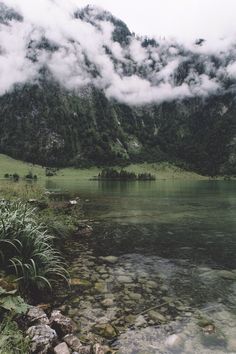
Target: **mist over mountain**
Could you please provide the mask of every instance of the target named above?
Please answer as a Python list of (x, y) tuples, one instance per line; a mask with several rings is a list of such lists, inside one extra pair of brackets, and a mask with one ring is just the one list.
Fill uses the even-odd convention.
[(12, 0), (3, 0), (0, 4), (0, 151), (31, 161), (54, 165), (71, 165), (125, 163), (132, 161), (149, 161), (172, 160), (205, 173), (233, 172), (235, 168), (236, 154), (235, 114), (236, 66), (236, 38), (223, 38), (213, 44), (201, 38), (193, 39), (192, 43), (180, 43), (173, 39), (139, 37), (130, 32), (126, 24), (105, 10), (91, 6), (80, 9), (72, 2), (43, 0), (39, 2)]

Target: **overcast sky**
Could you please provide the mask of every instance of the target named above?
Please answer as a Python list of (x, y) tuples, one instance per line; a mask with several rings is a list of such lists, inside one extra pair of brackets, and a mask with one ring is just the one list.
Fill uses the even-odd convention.
[(212, 39), (236, 34), (236, 0), (74, 0), (81, 6), (88, 4), (93, 4), (101, 6), (109, 10), (114, 14), (126, 22), (130, 29), (138, 34), (146, 35), (144, 34), (159, 36), (174, 36), (180, 39), (189, 40), (201, 37)]

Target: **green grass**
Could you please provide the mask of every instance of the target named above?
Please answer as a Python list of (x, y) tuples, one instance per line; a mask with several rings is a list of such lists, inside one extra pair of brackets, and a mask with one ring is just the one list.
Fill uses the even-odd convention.
[(8, 316), (10, 317), (5, 317), (1, 324), (0, 325), (0, 354), (10, 354), (14, 353), (21, 354), (26, 354), (30, 352), (30, 344), (28, 340), (24, 337), (23, 333), (18, 327), (16, 323), (12, 318), (12, 316)]
[(38, 183), (25, 183), (24, 181), (14, 182), (6, 180), (3, 181), (0, 181), (0, 198), (3, 198), (9, 200), (15, 199), (19, 199), (23, 201), (27, 201), (30, 199), (35, 199), (47, 201), (47, 197), (45, 194), (45, 189)]
[(27, 163), (17, 160), (14, 159), (6, 155), (0, 154), (0, 178), (3, 178), (6, 173), (10, 174), (17, 173), (22, 177), (26, 175), (29, 171), (31, 171), (39, 177), (41, 177), (45, 176), (45, 169), (40, 166)]
[(47, 287), (51, 288), (51, 282), (55, 281), (55, 278), (60, 277), (66, 279), (67, 274), (64, 268), (64, 264), (60, 255), (54, 246), (54, 237), (48, 233), (47, 227), (39, 220), (35, 209), (20, 201), (14, 201), (12, 202), (5, 202), (0, 204), (0, 266), (8, 274), (15, 274), (20, 285), (22, 292), (28, 294), (33, 289), (43, 289)]
[[(50, 177), (45, 177), (45, 169), (39, 165), (35, 165), (14, 159), (6, 155), (0, 154), (0, 178), (3, 178), (6, 173), (12, 174), (17, 173), (22, 177), (26, 175), (30, 171), (38, 176), (39, 179), (44, 179), (48, 178), (52, 179), (59, 179), (63, 178), (68, 179), (88, 179), (93, 177), (97, 175), (102, 169), (96, 167), (92, 167), (87, 169), (83, 169), (69, 168), (60, 169), (56, 176)], [(186, 171), (167, 162), (163, 162), (161, 163), (154, 163), (132, 164), (125, 168), (126, 170), (135, 172), (137, 174), (147, 172), (155, 175), (156, 179), (201, 179), (206, 178), (194, 172)], [(120, 167), (113, 166), (119, 169)]]
[(150, 163), (136, 164), (132, 164), (126, 168), (129, 171), (131, 171), (137, 174), (144, 173), (150, 173), (155, 176), (157, 180), (160, 179), (205, 179), (206, 177), (200, 175), (194, 172), (184, 170), (170, 163), (166, 162), (163, 162), (159, 163)]

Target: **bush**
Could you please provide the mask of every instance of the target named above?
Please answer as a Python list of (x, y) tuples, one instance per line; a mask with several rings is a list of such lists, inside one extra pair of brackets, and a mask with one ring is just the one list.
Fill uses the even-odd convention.
[(45, 173), (46, 177), (51, 177), (56, 175), (58, 170), (59, 169), (53, 168), (49, 168), (48, 166), (45, 170)]
[(0, 261), (4, 270), (8, 273), (15, 274), (21, 290), (26, 293), (31, 293), (32, 290), (38, 289), (51, 288), (56, 276), (66, 279), (67, 274), (64, 267), (62, 260), (58, 252), (54, 247), (53, 242), (54, 237), (49, 235), (44, 225), (39, 222), (35, 214), (35, 210), (27, 205), (19, 201), (12, 202), (3, 202), (0, 206)]
[(34, 180), (32, 179), (36, 180), (37, 179), (37, 175), (33, 175), (32, 171), (29, 171), (27, 175), (24, 177), (27, 179), (29, 179)]
[(4, 173), (4, 178), (9, 178), (10, 177), (8, 173), (6, 173), (5, 175)]
[(12, 177), (15, 182), (19, 181), (20, 176), (16, 173), (15, 172), (12, 176)]

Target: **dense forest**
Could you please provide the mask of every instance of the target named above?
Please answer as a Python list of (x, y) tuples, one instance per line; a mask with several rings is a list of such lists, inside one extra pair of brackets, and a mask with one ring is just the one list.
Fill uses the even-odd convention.
[(80, 97), (64, 90), (55, 83), (44, 82), (39, 85), (19, 87), (12, 92), (0, 97), (0, 151), (11, 156), (35, 163), (50, 166), (70, 166), (83, 167), (95, 164), (100, 166), (120, 164), (125, 165), (131, 162), (142, 162), (171, 161), (206, 174), (235, 173), (235, 144), (236, 107), (235, 98), (231, 95), (213, 97), (206, 99), (197, 98), (134, 108), (120, 103), (108, 100), (102, 93), (92, 88), (89, 97)]

